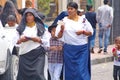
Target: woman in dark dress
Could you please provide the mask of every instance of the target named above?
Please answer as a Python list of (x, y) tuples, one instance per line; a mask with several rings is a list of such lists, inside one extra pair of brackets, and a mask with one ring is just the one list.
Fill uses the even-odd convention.
[(31, 8), (30, 8), (26, 10), (24, 14), (21, 22), (17, 29), (18, 32), (20, 36), (20, 39), (18, 40), (18, 44), (20, 44), (20, 48), (19, 53), (20, 57), (19, 60), (19, 69), (18, 73), (17, 80), (45, 80), (44, 73), (45, 54), (45, 51), (44, 47), (49, 47), (49, 38), (46, 31), (40, 18), (37, 14), (35, 10)]

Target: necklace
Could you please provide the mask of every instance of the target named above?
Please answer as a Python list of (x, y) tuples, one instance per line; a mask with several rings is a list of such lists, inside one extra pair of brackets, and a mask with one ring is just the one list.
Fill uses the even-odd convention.
[(35, 26), (35, 22), (31, 22), (33, 23), (27, 23), (26, 25), (30, 27), (31, 27)]

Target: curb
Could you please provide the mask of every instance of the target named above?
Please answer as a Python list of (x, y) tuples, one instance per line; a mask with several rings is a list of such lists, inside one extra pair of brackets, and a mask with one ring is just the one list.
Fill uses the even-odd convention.
[(97, 59), (91, 60), (91, 65), (94, 65), (102, 63), (111, 62), (113, 61), (113, 56), (108, 56), (110, 57), (100, 58), (102, 59)]
[(100, 54), (96, 52), (100, 49), (97, 47), (95, 49), (96, 54), (95, 52), (95, 54), (91, 54), (91, 65), (96, 65), (97, 64), (109, 62), (113, 62), (114, 58), (112, 52), (111, 51), (114, 46), (114, 43), (113, 45), (109, 45), (108, 48), (108, 53), (106, 54), (103, 53), (105, 52), (101, 52)]

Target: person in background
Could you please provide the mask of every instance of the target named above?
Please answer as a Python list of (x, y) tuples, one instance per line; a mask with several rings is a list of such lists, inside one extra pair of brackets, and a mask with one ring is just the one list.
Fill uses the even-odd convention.
[(25, 8), (21, 9), (18, 10), (18, 11), (20, 15), (21, 13), (22, 17), (27, 8), (32, 8), (32, 4), (31, 0), (26, 0), (25, 3)]
[(114, 57), (114, 63), (113, 72), (113, 76), (114, 80), (120, 80), (120, 36), (118, 37), (116, 37), (115, 40), (115, 45), (113, 49), (112, 48), (112, 52)]
[(52, 25), (48, 28), (50, 33), (51, 33), (50, 46), (50, 48), (48, 52), (48, 69), (50, 74), (51, 80), (60, 80), (60, 77), (63, 65), (63, 51), (62, 50), (63, 42), (59, 40), (55, 37), (55, 29), (57, 25), (53, 24), (55, 25)]
[[(107, 53), (107, 49), (109, 42), (110, 33), (112, 25), (113, 19), (113, 8), (109, 6), (109, 0), (104, 0), (104, 5), (103, 5), (99, 7), (96, 15), (96, 19), (99, 25), (99, 49), (98, 53), (101, 53), (103, 50), (105, 55)], [(103, 44), (104, 42), (104, 47), (103, 48)], [(104, 41), (103, 40), (104, 38)]]
[(16, 29), (18, 26), (17, 22), (16, 21), (16, 17), (13, 15), (9, 15), (7, 18), (7, 23), (4, 28), (5, 34), (5, 35), (7, 38), (10, 44), (10, 48), (9, 46), (10, 52), (14, 55), (18, 55), (17, 52), (18, 54), (16, 47), (17, 46), (16, 43), (18, 42), (15, 40), (19, 38), (17, 37), (16, 36), (17, 32)]
[(3, 10), (1, 16), (1, 21), (4, 28), (5, 26), (5, 25), (7, 22), (7, 17), (10, 15), (14, 15), (16, 18), (18, 25), (20, 23), (21, 19), (21, 18), (15, 6), (12, 1), (8, 0), (8, 2), (7, 0), (3, 8)]
[(86, 11), (85, 16), (92, 26), (92, 27), (94, 31), (92, 36), (90, 36), (88, 42), (89, 40), (90, 48), (90, 52), (93, 53), (94, 53), (95, 40), (96, 34), (96, 25), (97, 23), (96, 18), (96, 14), (93, 9), (93, 6), (91, 5), (87, 5), (86, 7), (87, 9), (87, 13)]
[(80, 16), (84, 15), (84, 10), (82, 9), (78, 9), (77, 15), (78, 14)]
[(60, 23), (63, 23), (56, 27), (56, 29), (55, 34), (58, 39), (61, 39), (62, 38), (63, 43), (64, 41), (63, 50), (63, 56), (65, 71), (65, 80), (90, 80), (90, 76), (89, 67), (90, 67), (89, 63), (89, 59), (90, 55), (88, 51), (88, 36), (91, 36), (93, 34), (93, 30), (91, 25), (84, 16), (80, 16), (77, 14), (78, 8), (78, 4), (74, 2), (70, 2), (67, 4), (67, 8), (68, 16), (64, 17)]
[[(63, 19), (64, 17), (68, 16), (68, 12), (66, 11), (62, 11), (55, 19), (53, 23), (51, 24), (53, 25), (57, 24), (58, 21)], [(63, 80), (63, 67), (62, 69), (60, 79)], [(49, 75), (48, 80), (52, 80), (50, 78), (50, 75)], [(47, 73), (49, 74), (49, 72)]]
[(45, 30), (43, 22), (42, 23), (41, 19), (36, 12), (35, 9), (29, 8), (25, 11), (25, 12), (21, 21), (21, 22), (17, 28), (18, 34), (19, 32), (20, 37), (17, 43), (18, 43), (20, 47), (19, 50), (19, 69), (18, 73), (17, 80), (46, 80), (44, 76), (44, 72), (45, 58), (45, 52), (46, 54), (45, 48), (48, 48), (49, 46), (49, 40), (48, 36), (49, 38), (48, 32), (45, 31), (47, 30)]

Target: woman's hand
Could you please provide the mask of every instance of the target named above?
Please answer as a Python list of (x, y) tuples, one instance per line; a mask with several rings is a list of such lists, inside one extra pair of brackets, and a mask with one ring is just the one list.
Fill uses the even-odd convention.
[(61, 25), (61, 29), (59, 33), (58, 34), (57, 38), (61, 38), (63, 35), (64, 29), (64, 25)]
[(41, 39), (38, 37), (31, 37), (31, 40), (35, 42), (42, 43)]
[(93, 34), (91, 32), (83, 30), (79, 30), (81, 31), (77, 31), (76, 34), (79, 35), (83, 34), (87, 36), (91, 36)]
[(82, 30), (78, 31), (77, 30), (76, 34), (79, 35), (83, 34), (85, 32)]
[(28, 41), (28, 39), (24, 36), (23, 36), (18, 40), (17, 44), (21, 44), (20, 43)]
[(61, 25), (61, 30), (64, 31), (64, 25)]
[(55, 51), (57, 50), (57, 47), (56, 46), (52, 46), (51, 45), (50, 50)]

